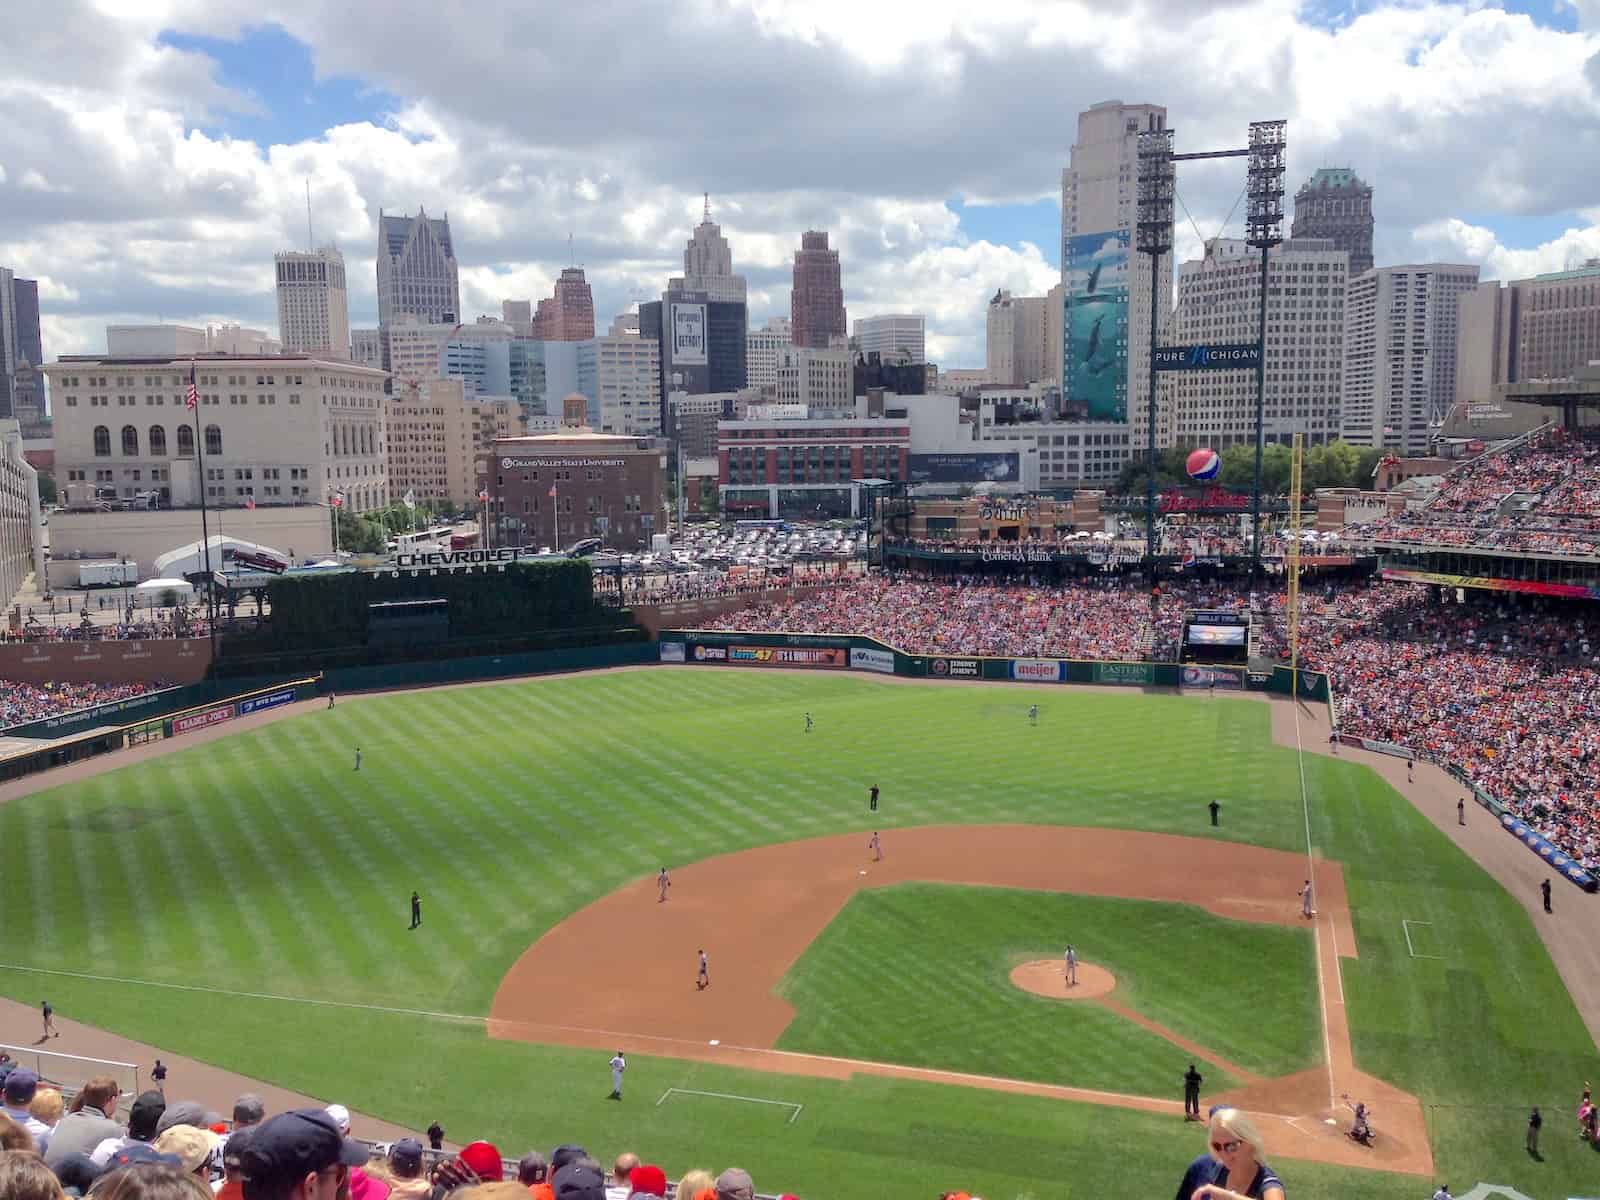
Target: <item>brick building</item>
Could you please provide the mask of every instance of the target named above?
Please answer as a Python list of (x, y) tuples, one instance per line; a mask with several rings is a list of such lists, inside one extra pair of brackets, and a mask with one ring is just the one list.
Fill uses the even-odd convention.
[(843, 517), (861, 514), (860, 479), (907, 480), (911, 429), (908, 421), (867, 418), (821, 418), (797, 420), (734, 420), (718, 422), (718, 480), (724, 511), (780, 517)]
[(581, 429), (566, 429), (553, 434), (497, 439), (485, 471), (489, 500), (492, 543), (497, 546), (544, 545), (561, 548), (588, 537), (601, 537), (608, 546), (628, 551), (646, 545), (659, 525), (666, 494), (667, 456), (653, 439), (596, 433)]

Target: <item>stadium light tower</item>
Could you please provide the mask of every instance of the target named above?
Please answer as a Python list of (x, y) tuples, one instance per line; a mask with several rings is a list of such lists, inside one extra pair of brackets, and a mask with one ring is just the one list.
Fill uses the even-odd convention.
[(1264, 447), (1264, 427), (1266, 322), (1270, 249), (1283, 242), (1283, 210), (1286, 136), (1286, 121), (1278, 120), (1251, 122), (1249, 129), (1249, 153), (1247, 171), (1247, 244), (1260, 250), (1254, 483), (1252, 506), (1251, 583), (1259, 582), (1261, 571), (1260, 521)]
[(1158, 294), (1161, 256), (1172, 250), (1175, 183), (1174, 132), (1170, 127), (1140, 132), (1137, 143), (1138, 171), (1136, 251), (1150, 257), (1150, 355), (1147, 438), (1146, 554), (1151, 586), (1156, 585), (1155, 503), (1158, 457), (1156, 431), (1157, 378), (1153, 355), (1157, 345)]

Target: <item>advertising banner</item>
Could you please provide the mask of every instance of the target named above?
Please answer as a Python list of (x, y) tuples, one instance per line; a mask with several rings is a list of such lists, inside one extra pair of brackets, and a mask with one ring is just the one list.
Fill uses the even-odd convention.
[(1072, 402), (1086, 404), (1089, 421), (1127, 421), (1127, 338), (1128, 334), (1129, 232), (1125, 230), (1080, 235), (1064, 239), (1063, 260), (1067, 265), (1066, 334), (1064, 338), (1063, 395)]
[(735, 645), (727, 648), (727, 660), (731, 663), (746, 665), (833, 668), (849, 667), (848, 651), (842, 648), (818, 647), (766, 647)]
[(231, 703), (175, 719), (173, 723), (173, 734), (177, 735), (209, 727), (233, 719), (236, 714), (235, 706)]
[(721, 662), (727, 660), (727, 651), (724, 647), (700, 645), (696, 644), (693, 649), (693, 659), (698, 662)]
[(1049, 659), (1016, 659), (1011, 661), (1010, 670), (1012, 679), (1020, 681), (1039, 682), (1059, 682), (1062, 678), (1062, 664), (1059, 660)]
[(295, 690), (290, 688), (239, 701), (238, 711), (241, 716), (291, 703), (295, 698)]
[(1155, 371), (1187, 371), (1233, 369), (1255, 369), (1261, 362), (1260, 348), (1254, 343), (1244, 344), (1222, 344), (1156, 348), (1152, 354), (1152, 364)]
[(980, 660), (965, 658), (934, 658), (929, 661), (929, 675), (938, 678), (981, 678), (982, 673)]
[(1097, 683), (1144, 686), (1155, 684), (1153, 664), (1145, 663), (1119, 662), (1095, 662), (1092, 667), (1092, 680)]
[(1507, 813), (1500, 817), (1502, 826), (1537, 854), (1568, 880), (1589, 891), (1595, 891), (1598, 883), (1582, 866), (1561, 851), (1525, 822)]
[(892, 652), (863, 648), (852, 648), (849, 653), (849, 665), (851, 669), (868, 670), (888, 674), (894, 674), (894, 656)]
[(1600, 599), (1600, 587), (1572, 584), (1479, 577), (1402, 568), (1384, 568), (1381, 573), (1385, 580), (1402, 582), (1425, 583), (1443, 586), (1517, 592), (1584, 599)]
[(672, 302), (671, 307), (671, 364), (676, 365), (705, 365), (707, 361), (707, 338), (706, 305), (702, 303)]
[(1003, 453), (913, 453), (908, 455), (908, 481), (912, 483), (978, 483), (991, 482), (1012, 483), (1020, 481), (1020, 455), (1015, 452)]
[(686, 644), (681, 642), (660, 642), (659, 647), (659, 653), (660, 661), (665, 662), (682, 663), (686, 661)]
[(1212, 687), (1241, 688), (1245, 687), (1245, 674), (1244, 670), (1209, 666), (1185, 666), (1181, 669), (1180, 686), (1184, 688), (1208, 688)]

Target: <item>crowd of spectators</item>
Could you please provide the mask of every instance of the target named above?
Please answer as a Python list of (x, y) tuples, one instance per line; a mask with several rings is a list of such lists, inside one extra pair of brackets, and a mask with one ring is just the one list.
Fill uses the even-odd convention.
[(96, 683), (47, 683), (40, 685), (0, 680), (0, 730), (126, 699), (159, 690), (166, 685), (159, 683), (100, 684)]
[(436, 1124), (428, 1131), (429, 1149), (413, 1136), (374, 1146), (351, 1138), (350, 1114), (342, 1104), (267, 1115), (260, 1097), (245, 1094), (235, 1102), (231, 1122), (194, 1101), (169, 1102), (159, 1089), (140, 1094), (120, 1120), (117, 1083), (110, 1076), (89, 1080), (62, 1113), (61, 1092), (15, 1064), (2, 1064), (4, 1108), (0, 1113), (0, 1196), (7, 1200), (51, 1200), (87, 1196), (103, 1200), (282, 1200), (325, 1193), (304, 1187), (312, 1176), (336, 1185), (324, 1194), (356, 1200), (516, 1200), (627, 1200), (631, 1197), (670, 1197), (674, 1200), (756, 1200), (756, 1189), (750, 1173), (734, 1165), (715, 1175), (703, 1168), (686, 1169), (670, 1191), (667, 1171), (632, 1152), (619, 1153), (607, 1168), (579, 1144), (566, 1143), (510, 1161), (490, 1141), (472, 1141), (455, 1152), (442, 1150), (443, 1130)]
[(1557, 429), (1547, 431), (1501, 453), (1482, 455), (1449, 472), (1437, 493), (1425, 504), (1357, 528), (1356, 535), (1373, 540), (1570, 556), (1600, 555), (1600, 439)]

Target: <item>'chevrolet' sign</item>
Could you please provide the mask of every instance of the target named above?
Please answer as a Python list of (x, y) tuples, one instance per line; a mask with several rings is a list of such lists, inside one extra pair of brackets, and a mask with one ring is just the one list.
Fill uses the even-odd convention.
[(1152, 366), (1157, 371), (1177, 371), (1235, 369), (1254, 369), (1261, 364), (1261, 350), (1255, 343), (1247, 344), (1207, 345), (1156, 348), (1152, 354)]

